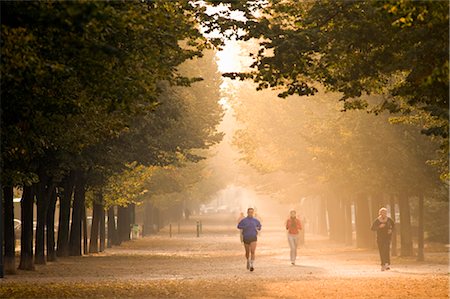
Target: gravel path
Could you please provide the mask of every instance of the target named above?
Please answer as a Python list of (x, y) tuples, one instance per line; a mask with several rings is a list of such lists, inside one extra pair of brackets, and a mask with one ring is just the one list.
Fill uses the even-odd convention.
[(194, 223), (182, 226), (181, 234), (174, 233), (170, 239), (166, 229), (156, 236), (130, 241), (99, 254), (60, 259), (56, 262), (37, 267), (33, 272), (21, 271), (0, 281), (0, 298), (69, 298), (73, 297), (108, 298), (249, 298), (448, 298), (449, 283), (448, 252), (426, 252), (427, 262), (418, 263), (412, 258), (393, 257), (392, 271), (381, 272), (378, 265), (378, 253), (373, 250), (362, 250), (331, 243), (323, 237), (306, 235), (306, 245), (299, 248), (299, 257), (296, 267), (289, 263), (289, 251), (284, 230), (274, 226), (265, 227), (259, 238), (254, 273), (245, 269), (244, 251), (232, 221), (220, 223), (204, 218), (204, 233), (198, 239), (193, 229)]

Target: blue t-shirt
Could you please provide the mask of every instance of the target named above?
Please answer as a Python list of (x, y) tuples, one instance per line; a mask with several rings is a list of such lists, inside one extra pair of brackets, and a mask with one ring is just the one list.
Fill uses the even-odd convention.
[(262, 229), (261, 228), (261, 223), (256, 218), (246, 217), (240, 221), (237, 227), (238, 229), (242, 229), (243, 231), (243, 237), (244, 239), (256, 237), (257, 235), (257, 231)]

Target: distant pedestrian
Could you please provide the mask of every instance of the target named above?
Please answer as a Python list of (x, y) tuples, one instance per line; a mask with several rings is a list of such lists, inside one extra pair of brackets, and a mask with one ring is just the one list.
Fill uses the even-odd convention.
[(387, 216), (387, 209), (383, 207), (379, 211), (379, 215), (372, 225), (371, 230), (376, 231), (377, 235), (377, 243), (379, 251), (381, 263), (381, 271), (390, 270), (390, 246), (392, 234), (394, 227), (394, 222), (391, 218)]
[(255, 252), (257, 243), (257, 237), (258, 233), (261, 229), (261, 225), (260, 221), (254, 218), (254, 209), (250, 207), (247, 211), (247, 217), (246, 217), (240, 221), (237, 227), (238, 229), (242, 229), (243, 239), (245, 251), (245, 256), (247, 260), (247, 267), (250, 271), (254, 271)]
[(301, 222), (296, 216), (296, 211), (291, 209), (290, 213), (290, 217), (287, 219), (286, 224), (286, 229), (288, 233), (288, 240), (290, 248), (290, 255), (291, 265), (295, 265), (296, 260), (298, 243), (299, 239), (299, 233), (301, 229), (302, 231), (302, 226)]

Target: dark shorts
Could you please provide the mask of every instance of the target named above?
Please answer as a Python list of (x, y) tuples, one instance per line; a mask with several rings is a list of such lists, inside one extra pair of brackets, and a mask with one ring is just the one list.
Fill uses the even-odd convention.
[(255, 236), (253, 237), (244, 237), (243, 242), (245, 243), (243, 244), (248, 244), (248, 245), (253, 242), (256, 242), (257, 241), (257, 237)]

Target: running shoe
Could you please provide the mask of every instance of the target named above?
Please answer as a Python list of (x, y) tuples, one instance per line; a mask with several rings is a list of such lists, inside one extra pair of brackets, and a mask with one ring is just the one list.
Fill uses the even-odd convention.
[(250, 271), (254, 271), (254, 267), (252, 265), (250, 268)]
[(385, 270), (390, 270), (390, 265), (386, 263), (385, 266)]

